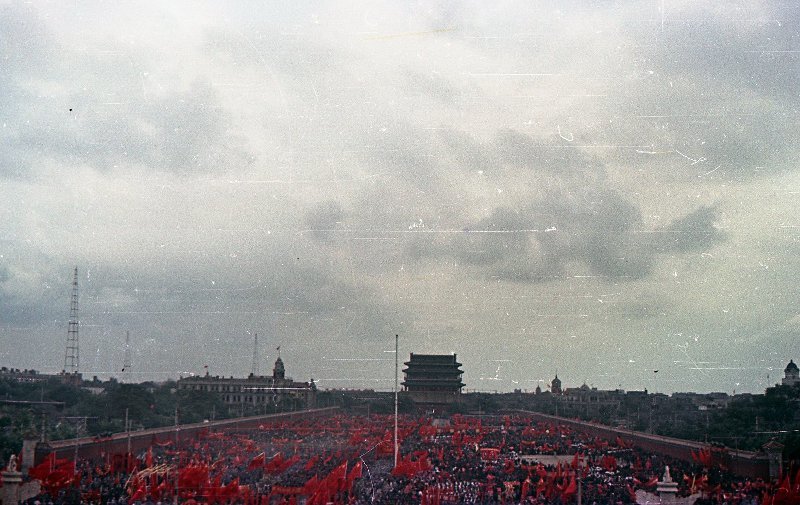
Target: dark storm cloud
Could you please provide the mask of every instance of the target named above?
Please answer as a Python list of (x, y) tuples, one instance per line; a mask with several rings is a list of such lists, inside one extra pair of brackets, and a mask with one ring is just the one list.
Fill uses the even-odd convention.
[(726, 238), (724, 232), (715, 228), (714, 223), (716, 216), (716, 210), (712, 207), (703, 206), (683, 217), (676, 220), (666, 228), (659, 243), (655, 245), (655, 249), (660, 252), (686, 252), (706, 250)]
[(542, 282), (574, 274), (568, 265), (575, 263), (583, 265), (592, 274), (611, 280), (634, 280), (644, 278), (651, 272), (661, 253), (678, 253), (708, 250), (725, 237), (714, 226), (714, 209), (703, 207), (673, 222), (664, 230), (643, 230), (640, 210), (615, 190), (575, 189), (573, 193), (553, 195), (540, 202), (521, 209), (498, 208), (487, 218), (466, 228), (463, 233), (446, 242), (429, 242), (426, 236), (412, 242), (406, 253), (416, 258), (451, 256), (476, 267), (485, 276), (521, 282)]

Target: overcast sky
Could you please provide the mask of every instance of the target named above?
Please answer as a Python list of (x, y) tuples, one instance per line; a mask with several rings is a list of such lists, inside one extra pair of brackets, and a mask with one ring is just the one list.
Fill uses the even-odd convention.
[(781, 379), (787, 361), (800, 358), (800, 241), (800, 9), (795, 1), (612, 1), (470, 2), (52, 2), (13, 2), (0, 5), (0, 365), (56, 372), (63, 368), (73, 267), (78, 266), (80, 289), (80, 371), (86, 376), (121, 376), (126, 331), (130, 332), (133, 378), (162, 380), (196, 372), (240, 376), (250, 373), (254, 333), (259, 334), (260, 373), (270, 373), (278, 344), (289, 376), (326, 387), (393, 387), (394, 335), (400, 334), (400, 353), (458, 353), (468, 390), (544, 389), (557, 371), (565, 386), (682, 391), (758, 392)]

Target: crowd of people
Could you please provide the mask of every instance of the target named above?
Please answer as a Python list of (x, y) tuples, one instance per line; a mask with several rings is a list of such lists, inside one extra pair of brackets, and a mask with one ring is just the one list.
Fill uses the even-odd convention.
[(526, 416), (455, 416), (445, 419), (400, 417), (398, 433), (399, 449), (395, 465), (394, 417), (339, 415), (325, 418), (274, 422), (252, 430), (205, 432), (190, 441), (157, 443), (136, 455), (106, 454), (101, 458), (73, 460), (51, 457), (30, 470), (30, 477), (42, 481), (42, 493), (26, 502), (30, 505), (97, 503), (108, 505), (154, 505), (178, 502), (190, 505), (205, 503), (256, 505), (395, 504), (575, 504), (580, 494), (581, 503), (623, 505), (637, 502), (637, 493), (655, 493), (658, 480), (663, 480), (667, 465), (677, 485), (677, 496), (697, 498), (697, 504), (761, 505), (800, 505), (800, 479), (787, 477), (772, 482), (736, 477), (726, 470), (724, 459), (698, 453), (696, 461), (686, 462), (642, 451), (619, 439), (612, 441), (592, 437), (562, 425), (535, 422)]

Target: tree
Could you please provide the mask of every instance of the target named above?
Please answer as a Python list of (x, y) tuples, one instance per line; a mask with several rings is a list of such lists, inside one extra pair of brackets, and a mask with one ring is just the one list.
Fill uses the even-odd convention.
[(110, 418), (124, 419), (127, 410), (129, 418), (140, 419), (143, 423), (147, 420), (153, 417), (154, 403), (154, 398), (152, 393), (142, 384), (119, 384), (114, 387), (107, 389), (109, 409), (105, 417)]

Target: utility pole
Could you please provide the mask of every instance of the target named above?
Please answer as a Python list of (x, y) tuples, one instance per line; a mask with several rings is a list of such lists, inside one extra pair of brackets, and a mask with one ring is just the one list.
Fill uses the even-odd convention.
[(399, 340), (399, 335), (395, 334), (395, 371), (394, 394), (394, 467), (396, 467), (398, 462), (399, 449), (398, 442), (398, 367), (398, 360), (399, 348), (398, 344)]
[(86, 432), (86, 423), (88, 418), (85, 416), (81, 417), (77, 417), (75, 445), (74, 452), (74, 460), (75, 472), (78, 468), (78, 462), (80, 439), (82, 434)]
[[(178, 461), (178, 465), (176, 465), (175, 476), (175, 484), (174, 505), (178, 505), (179, 498), (178, 494), (179, 472), (179, 468), (180, 458)], [(178, 451), (179, 437), (178, 411), (177, 405), (175, 408), (175, 450)]]
[(129, 410), (127, 407), (125, 410), (125, 427), (127, 435), (127, 457), (130, 458), (131, 448), (131, 438), (130, 427), (129, 414)]
[(126, 331), (123, 364), (122, 370), (123, 374), (123, 378), (124, 382), (128, 383), (132, 383), (131, 376), (131, 353), (129, 335), (129, 331)]
[(255, 377), (258, 373), (258, 340), (257, 333), (255, 333), (254, 336), (253, 351), (251, 371), (251, 375)]

